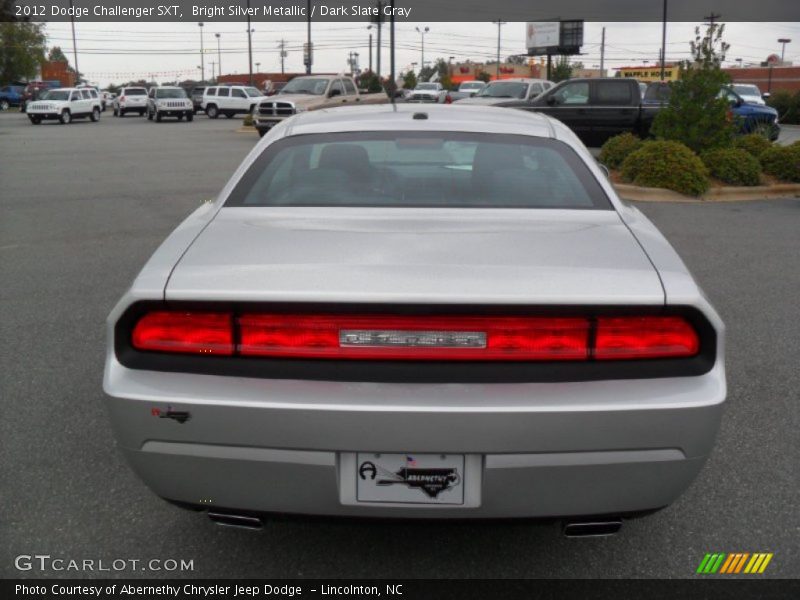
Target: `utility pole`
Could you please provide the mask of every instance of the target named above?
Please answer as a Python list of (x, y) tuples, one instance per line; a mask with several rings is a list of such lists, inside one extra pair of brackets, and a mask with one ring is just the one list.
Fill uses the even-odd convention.
[(425, 26), (422, 30), (418, 27), (415, 27), (416, 31), (421, 34), (421, 69), (425, 69), (424, 52), (424, 40), (425, 34), (429, 33), (429, 27)]
[(284, 61), (287, 55), (287, 53), (285, 50), (285, 40), (283, 39), (282, 38), (278, 47), (280, 48), (281, 68), (281, 73), (285, 74)]
[(201, 22), (199, 22), (198, 25), (200, 29), (200, 43), (201, 51), (200, 49), (201, 57), (201, 74), (202, 82), (205, 82), (204, 56), (203, 39), (203, 30), (204, 24)]
[(248, 54), (249, 76), (249, 85), (252, 86), (253, 84), (253, 68), (252, 45), (252, 34), (250, 12), (250, 0), (247, 0), (247, 24), (248, 46)]
[(506, 22), (499, 20), (493, 22), (493, 24), (496, 24), (498, 28), (497, 47), (497, 61), (496, 78), (499, 79), (500, 77), (500, 70), (501, 48), (501, 28)]
[(395, 104), (395, 89), (396, 85), (395, 68), (395, 19), (394, 4), (395, 0), (390, 0), (390, 6), (391, 10), (390, 15), (390, 79), (388, 87), (391, 97), (392, 104)]
[(218, 77), (221, 76), (221, 34), (219, 33), (215, 33), (215, 37), (217, 38), (218, 44), (218, 59), (217, 63), (218, 69)]
[[(373, 37), (371, 32), (369, 35), (369, 71), (373, 73), (373, 48), (372, 43)], [(372, 29), (372, 25), (371, 25), (367, 27), (368, 31)]]
[(721, 16), (720, 14), (716, 14), (712, 12), (710, 15), (704, 17), (704, 21), (708, 21), (709, 23), (709, 27), (713, 29), (716, 20), (720, 18)]
[(311, 0), (307, 0), (307, 54), (305, 62), (306, 62), (306, 73), (311, 74), (312, 70), (313, 56), (312, 52), (311, 29)]
[(380, 81), (381, 75), (381, 63), (382, 41), (382, 32), (383, 12), (384, 3), (380, 1), (377, 4), (378, 12), (376, 20), (377, 33), (376, 60), (376, 73)]
[(75, 84), (79, 84), (80, 74), (78, 66), (78, 57), (76, 41), (76, 36), (73, 4), (72, 0), (70, 0), (69, 2), (71, 17), (70, 15), (71, 24), (73, 47), (74, 58), (76, 79)]
[(792, 40), (788, 38), (779, 38), (781, 39), (777, 39), (778, 43), (782, 44), (781, 59), (781, 65), (785, 64), (784, 63), (785, 51), (786, 44), (791, 43)]
[(667, 0), (663, 0), (662, 11), (662, 36), (660, 70), (660, 80), (663, 81), (665, 80), (665, 49), (666, 39), (667, 17)]
[(601, 41), (600, 64), (600, 77), (604, 77), (604, 66), (605, 44), (605, 38), (606, 28), (604, 27), (602, 28)]
[(215, 74), (215, 70), (216, 62), (214, 61), (210, 61), (212, 68), (212, 76), (211, 80), (214, 81), (216, 76)]

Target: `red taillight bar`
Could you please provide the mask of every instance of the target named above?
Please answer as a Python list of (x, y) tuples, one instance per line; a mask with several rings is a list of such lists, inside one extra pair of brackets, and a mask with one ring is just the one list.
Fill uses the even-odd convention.
[(561, 361), (618, 360), (691, 357), (699, 353), (700, 344), (697, 332), (685, 318), (678, 316), (621, 316), (611, 317), (443, 316), (248, 313), (237, 316), (227, 312), (196, 312), (154, 311), (140, 318), (133, 329), (132, 344), (136, 350), (173, 353), (231, 355), (254, 357), (355, 360), (527, 361)]

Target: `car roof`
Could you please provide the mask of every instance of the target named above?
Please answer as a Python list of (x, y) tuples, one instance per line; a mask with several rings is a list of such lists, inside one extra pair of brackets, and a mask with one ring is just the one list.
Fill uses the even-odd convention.
[[(396, 104), (381, 104), (331, 108), (301, 113), (292, 118), (287, 124), (285, 135), (293, 135), (340, 132), (413, 130), (426, 131), (457, 131), (483, 133), (516, 134), (562, 139), (571, 138), (570, 134), (560, 131), (566, 127), (541, 113), (478, 105), (441, 105), (433, 104), (424, 106), (400, 103)], [(426, 119), (414, 118), (414, 114), (426, 114)]]

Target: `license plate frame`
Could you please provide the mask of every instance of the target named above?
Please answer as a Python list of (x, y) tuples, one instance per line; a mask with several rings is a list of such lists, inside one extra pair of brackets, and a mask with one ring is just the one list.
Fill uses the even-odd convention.
[(356, 452), (339, 454), (340, 492), (341, 503), (347, 505), (422, 508), (441, 508), (460, 509), (480, 506), (480, 496), (482, 473), (482, 455), (451, 453), (394, 453)]

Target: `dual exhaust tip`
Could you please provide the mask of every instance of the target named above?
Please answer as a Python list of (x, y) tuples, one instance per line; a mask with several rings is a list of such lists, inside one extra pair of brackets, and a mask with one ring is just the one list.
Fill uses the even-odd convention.
[[(619, 532), (622, 526), (622, 520), (618, 518), (610, 519), (582, 521), (566, 521), (563, 526), (563, 536), (570, 538), (601, 537), (614, 535)], [(264, 526), (261, 518), (250, 515), (224, 512), (207, 512), (210, 520), (221, 526), (253, 530), (260, 530)]]

